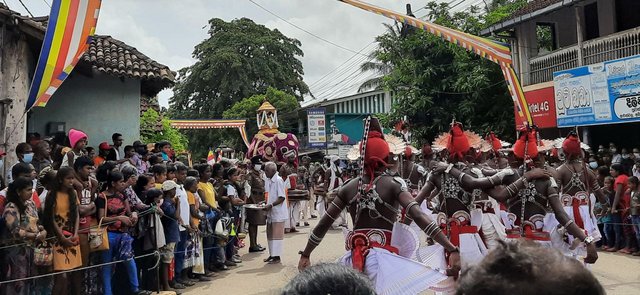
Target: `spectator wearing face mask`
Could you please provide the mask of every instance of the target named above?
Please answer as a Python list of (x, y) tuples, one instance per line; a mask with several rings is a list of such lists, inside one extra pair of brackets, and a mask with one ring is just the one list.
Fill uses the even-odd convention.
[[(19, 163), (24, 163), (29, 164), (32, 162), (34, 154), (31, 145), (25, 142), (17, 144), (15, 152), (18, 159)], [(8, 184), (10, 184), (13, 180), (11, 173), (8, 173), (6, 177), (7, 183)], [(12, 171), (13, 166), (17, 164), (13, 164), (7, 171)]]
[(589, 160), (589, 166), (593, 171), (597, 170), (599, 166), (598, 162), (595, 157), (590, 157)]
[(621, 165), (623, 165), (624, 170), (631, 175), (631, 172), (635, 162), (634, 159), (634, 155), (629, 153), (627, 149), (623, 148), (622, 151), (621, 156), (622, 160), (621, 161)]

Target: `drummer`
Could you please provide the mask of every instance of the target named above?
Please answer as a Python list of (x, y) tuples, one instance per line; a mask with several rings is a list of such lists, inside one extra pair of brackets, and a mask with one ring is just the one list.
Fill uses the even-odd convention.
[[(250, 192), (247, 202), (249, 204), (259, 204), (265, 201), (265, 192), (264, 173), (262, 169), (262, 157), (258, 155), (251, 158), (251, 164), (246, 176), (247, 192)], [(248, 220), (249, 225), (248, 228), (250, 247), (249, 248), (249, 252), (261, 252), (266, 249), (257, 243), (258, 224), (252, 224), (252, 220)]]
[[(297, 171), (297, 156), (295, 150), (290, 150), (283, 155), (286, 157), (286, 162), (281, 166), (279, 171), (279, 175), (285, 182), (285, 188), (288, 190), (292, 190), (296, 189), (295, 184), (295, 179)], [(299, 222), (300, 214), (300, 202), (291, 200), (287, 197), (289, 204), (288, 203), (289, 213), (289, 219), (285, 223), (285, 233), (295, 233), (299, 231), (296, 228), (296, 223)], [(291, 175), (294, 179), (290, 178)]]

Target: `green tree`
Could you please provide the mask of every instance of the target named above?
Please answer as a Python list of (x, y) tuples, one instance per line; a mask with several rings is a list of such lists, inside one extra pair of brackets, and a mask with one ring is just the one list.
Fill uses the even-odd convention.
[[(246, 18), (236, 19), (229, 22), (216, 18), (209, 20), (209, 38), (195, 46), (193, 56), (196, 60), (195, 64), (180, 70), (178, 80), (173, 90), (175, 95), (170, 99), (170, 118), (220, 118), (227, 109), (244, 98), (266, 92), (268, 87), (273, 87), (295, 96), (299, 101), (308, 90), (308, 86), (303, 82), (303, 68), (299, 57), (303, 56), (300, 41), (287, 37), (277, 30), (271, 30)], [(221, 143), (232, 134), (222, 130), (212, 131), (186, 131), (190, 139), (192, 150), (199, 152), (205, 151), (210, 147)]]
[[(411, 123), (414, 139), (419, 143), (431, 141), (440, 133), (448, 130), (449, 123), (453, 118), (464, 123), (465, 127), (482, 134), (491, 130), (508, 138), (513, 136), (514, 124), (513, 103), (499, 66), (424, 31), (420, 30), (403, 37), (391, 26), (387, 32), (377, 37), (379, 46), (375, 53), (375, 62), (391, 69), (382, 79), (382, 87), (395, 93), (396, 100), (391, 112), (381, 117), (384, 124), (389, 127), (406, 115)], [(431, 2), (427, 6), (429, 11), (428, 20), (435, 23), (477, 35), (487, 24), (478, 7), (471, 7), (464, 11), (451, 14), (448, 4)]]
[[(295, 96), (274, 88), (268, 87), (266, 93), (251, 96), (236, 103), (222, 114), (225, 119), (244, 119), (248, 120), (247, 125), (247, 133), (250, 137), (258, 131), (256, 116), (256, 111), (264, 101), (268, 101), (277, 109), (279, 120), (279, 131), (286, 133), (297, 133), (297, 116), (298, 102)], [(242, 144), (240, 137), (233, 146)]]
[[(187, 150), (188, 140), (184, 135), (170, 125), (170, 120), (162, 116), (152, 108), (150, 108), (141, 115), (140, 125), (141, 141), (148, 143), (156, 143), (164, 140), (169, 141), (176, 152), (182, 152)], [(161, 122), (161, 127), (158, 131), (158, 122)]]

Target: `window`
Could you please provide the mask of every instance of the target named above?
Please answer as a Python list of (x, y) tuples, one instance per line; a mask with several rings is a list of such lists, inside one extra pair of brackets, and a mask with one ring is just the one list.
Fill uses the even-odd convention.
[(536, 36), (538, 47), (538, 55), (542, 55), (548, 53), (557, 49), (558, 48), (556, 38), (555, 24), (551, 23), (536, 23)]
[(638, 17), (638, 13), (640, 10), (640, 1), (636, 0), (616, 0), (615, 5), (617, 28), (618, 32), (634, 28), (640, 26), (640, 18)]
[(590, 4), (584, 6), (584, 23), (585, 31), (584, 40), (589, 40), (594, 39), (599, 37), (599, 28), (598, 13), (598, 9), (597, 2)]

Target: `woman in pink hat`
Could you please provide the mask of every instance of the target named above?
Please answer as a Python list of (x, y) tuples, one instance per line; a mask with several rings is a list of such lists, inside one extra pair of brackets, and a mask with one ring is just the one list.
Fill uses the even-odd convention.
[(84, 149), (87, 145), (88, 139), (87, 135), (83, 132), (72, 128), (69, 132), (68, 138), (69, 138), (70, 145), (72, 149), (68, 152), (65, 155), (62, 162), (61, 167), (73, 167), (74, 160), (80, 157), (85, 155)]

